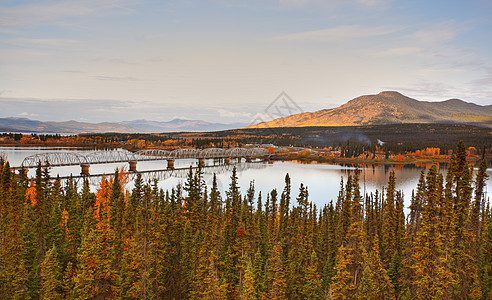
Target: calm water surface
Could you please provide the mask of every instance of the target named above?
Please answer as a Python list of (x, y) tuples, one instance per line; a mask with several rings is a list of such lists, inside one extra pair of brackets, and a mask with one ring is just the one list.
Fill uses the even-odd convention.
[[(301, 183), (307, 186), (309, 191), (309, 198), (319, 207), (337, 199), (341, 178), (345, 181), (348, 175), (355, 170), (355, 166), (348, 166), (324, 164), (303, 164), (296, 162), (289, 161), (287, 162), (275, 162), (241, 163), (238, 170), (239, 184), (243, 193), (248, 189), (250, 182), (254, 181), (256, 193), (261, 192), (264, 197), (275, 187), (280, 194), (284, 186), (284, 178), (287, 173), (290, 175), (292, 184), (292, 194), (293, 202), (297, 196), (299, 187)], [(378, 165), (360, 165), (361, 172), (360, 179), (361, 192), (369, 193), (381, 188), (387, 184), (390, 171), (395, 170), (397, 181), (397, 188), (403, 191), (406, 208), (409, 204), (412, 190), (417, 186), (421, 168), (413, 165), (398, 166)], [(20, 166), (24, 158), (30, 155), (58, 151), (75, 151), (83, 154), (94, 150), (71, 148), (38, 148), (0, 147), (0, 154), (7, 158), (12, 166)], [(90, 170), (91, 174), (110, 174), (114, 172), (115, 168), (128, 167), (124, 162), (119, 164), (91, 165)], [(229, 186), (231, 173), (230, 169), (222, 170), (215, 168), (219, 187), (224, 192)], [(71, 174), (77, 175), (81, 173), (79, 165), (69, 167), (59, 167), (50, 169), (52, 176), (67, 176)], [(149, 162), (138, 162), (138, 171), (151, 170), (161, 170), (166, 168), (166, 161), (153, 161)], [(180, 183), (184, 183), (185, 178), (172, 176), (159, 181), (159, 186), (165, 190), (170, 189)], [(196, 160), (176, 160), (175, 164), (176, 168), (182, 168), (197, 164)], [(210, 188), (213, 174), (206, 167), (204, 178)], [(489, 176), (487, 184), (487, 198), (491, 194), (488, 191), (492, 185), (492, 167), (487, 170)], [(440, 164), (440, 172), (446, 173), (447, 169), (445, 164)], [(127, 189), (133, 188), (133, 182), (128, 182)], [(29, 176), (34, 176), (34, 170), (29, 170)], [(213, 164), (210, 159), (206, 165)], [(91, 189), (97, 189), (94, 184)]]

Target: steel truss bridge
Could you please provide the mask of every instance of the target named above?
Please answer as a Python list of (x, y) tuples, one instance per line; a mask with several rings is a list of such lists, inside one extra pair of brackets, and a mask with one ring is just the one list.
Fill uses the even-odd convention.
[(205, 166), (205, 159), (224, 159), (225, 163), (229, 164), (231, 159), (238, 158), (236, 159), (246, 158), (247, 161), (253, 158), (264, 157), (270, 156), (268, 150), (264, 148), (231, 148), (227, 149), (217, 148), (209, 148), (207, 149), (179, 149), (171, 151), (160, 149), (147, 149), (136, 152), (132, 152), (124, 150), (96, 151), (85, 154), (70, 152), (52, 152), (32, 155), (25, 158), (18, 169), (25, 169), (34, 168), (40, 165), (43, 166), (56, 167), (80, 165), (82, 169), (81, 175), (89, 175), (89, 166), (93, 164), (100, 164), (119, 163), (126, 162), (130, 164), (130, 171), (136, 172), (136, 162), (143, 161), (168, 160), (168, 169), (174, 169), (174, 161), (177, 159), (198, 159), (200, 166)]

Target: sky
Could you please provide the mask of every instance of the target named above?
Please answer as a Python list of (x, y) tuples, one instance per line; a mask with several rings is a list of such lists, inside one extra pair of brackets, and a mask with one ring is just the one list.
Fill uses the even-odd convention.
[(273, 116), (267, 111), (280, 94), (288, 95), (297, 112), (333, 108), (359, 96), (393, 90), (418, 100), (437, 101), (455, 98), (484, 105), (492, 103), (492, 0), (447, 1), (347, 0), (147, 0), (70, 0), (44, 1), (0, 0), (0, 117), (23, 117), (45, 121), (61, 121), (72, 120), (88, 122), (119, 121), (140, 119), (168, 121), (174, 118), (196, 119), (225, 123), (239, 122), (248, 123)]

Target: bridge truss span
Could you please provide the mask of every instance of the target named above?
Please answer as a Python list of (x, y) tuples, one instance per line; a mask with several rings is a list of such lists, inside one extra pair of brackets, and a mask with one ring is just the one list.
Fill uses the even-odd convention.
[(21, 165), (21, 168), (36, 168), (38, 165), (56, 167), (77, 165), (86, 166), (94, 164), (119, 163), (126, 162), (134, 164), (139, 161), (165, 160), (172, 161), (179, 159), (194, 159), (205, 160), (203, 159), (237, 158), (246, 157), (244, 158), (263, 157), (270, 155), (266, 148), (231, 148), (227, 149), (215, 148), (199, 149), (183, 148), (171, 151), (160, 149), (147, 149), (136, 152), (132, 152), (124, 150), (96, 151), (85, 154), (70, 152), (53, 152), (33, 155), (25, 158)]
[(98, 151), (92, 152), (86, 155), (86, 160), (88, 164), (96, 164), (113, 163), (136, 161), (137, 157), (134, 153), (124, 150), (113, 150), (111, 151)]
[(171, 151), (169, 151), (161, 149), (145, 149), (136, 152), (135, 155), (140, 158), (145, 158), (154, 159), (159, 158), (166, 159), (170, 157)]
[(227, 156), (227, 151), (226, 149), (218, 148), (208, 148), (201, 150), (198, 154), (198, 158), (205, 158), (203, 159), (212, 158), (222, 158)]
[(25, 158), (21, 164), (21, 167), (26, 168), (36, 168), (40, 163), (43, 167), (48, 165), (54, 167), (58, 166), (62, 166), (81, 165), (87, 163), (86, 156), (77, 153), (69, 152), (51, 152), (45, 153), (32, 155)]

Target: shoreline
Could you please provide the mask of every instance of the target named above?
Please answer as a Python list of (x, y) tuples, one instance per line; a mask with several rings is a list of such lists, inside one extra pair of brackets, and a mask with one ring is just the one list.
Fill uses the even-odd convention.
[[(437, 164), (445, 164), (449, 163), (449, 158), (429, 158), (409, 159), (402, 161), (393, 160), (389, 159), (379, 160), (366, 159), (336, 158), (310, 157), (303, 157), (284, 155), (275, 155), (270, 157), (270, 160), (275, 161), (296, 161), (307, 164), (316, 163), (344, 164), (361, 164), (384, 165), (415, 165), (420, 164), (427, 165), (436, 163)], [(468, 157), (467, 161), (476, 164), (480, 162), (481, 158), (473, 157)]]

